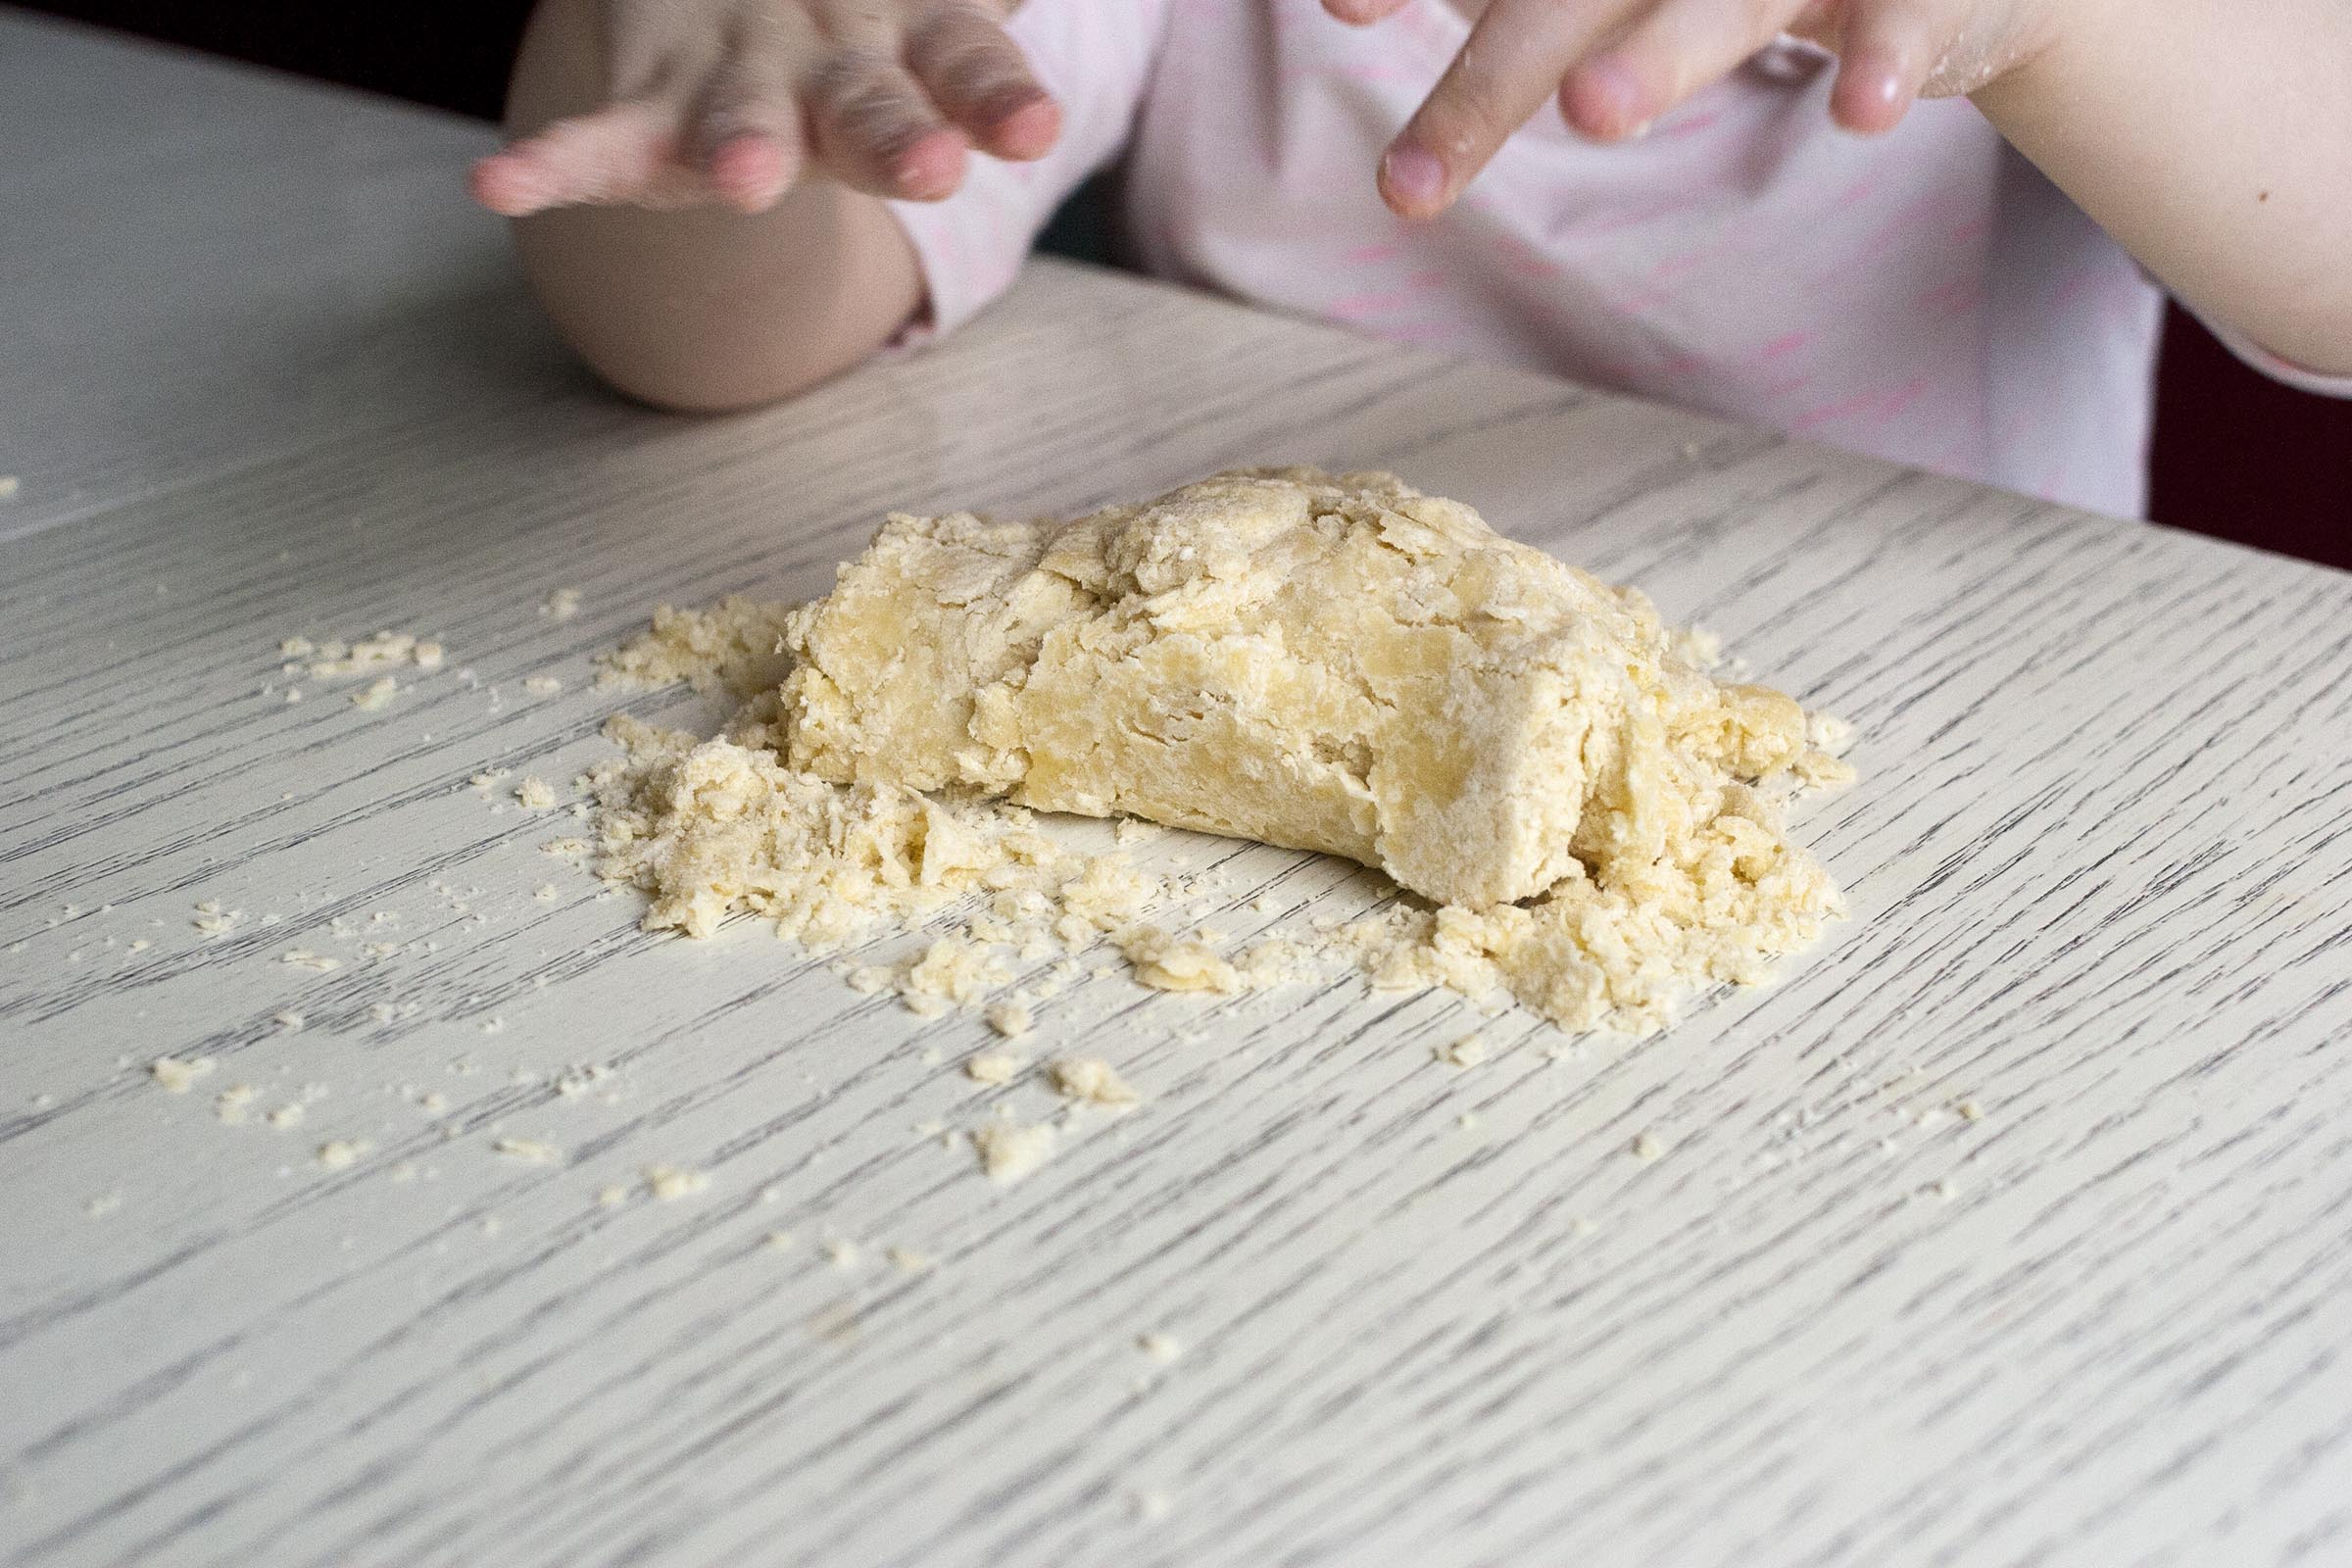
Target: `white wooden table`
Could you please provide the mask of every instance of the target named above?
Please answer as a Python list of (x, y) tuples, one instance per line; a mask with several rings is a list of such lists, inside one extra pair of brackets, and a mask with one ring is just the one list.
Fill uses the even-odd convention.
[[(513, 283), (498, 227), (460, 201), (478, 126), (0, 16), (0, 471), (21, 477), (0, 522), (0, 1558), (12, 1564), (2259, 1564), (2352, 1559), (2352, 578), (2144, 526), (2098, 519), (1506, 370), (1474, 368), (1055, 264), (954, 342), (745, 418), (676, 420), (608, 401), (565, 365)], [(1431, 1060), (1474, 1019), (1457, 998), (1375, 996), (1353, 982), (1213, 1004), (1091, 980), (1042, 1009), (1038, 1054), (1084, 1042), (1150, 1098), (1002, 1189), (917, 1127), (1052, 1108), (1034, 1082), (981, 1091), (957, 1067), (986, 1037), (971, 1016), (921, 1021), (745, 924), (703, 946), (638, 934), (633, 904), (539, 853), (548, 815), (491, 808), (465, 782), (488, 766), (564, 781), (606, 751), (589, 661), (662, 600), (816, 592), (888, 506), (1072, 509), (1264, 460), (1385, 465), (1716, 628), (1768, 676), (1859, 723), (1862, 783), (1806, 824), (1858, 916), (1780, 988), (1714, 999), (1646, 1048), (1492, 1022), (1493, 1058), (1465, 1072)], [(379, 711), (273, 691), (280, 636), (349, 636), (387, 626), (441, 634), (452, 654)], [(1344, 912), (1377, 897), (1369, 878), (1298, 855), (1173, 837), (1152, 854), (1228, 872), (1230, 899)], [(708, 1172), (700, 1197), (599, 1202), (654, 1162)], [(164, 1054), (218, 1061), (185, 1095), (150, 1079)], [(558, 1145), (554, 1165), (500, 1157), (500, 1136)], [(204, 900), (245, 914), (221, 937), (190, 925)], [(221, 1123), (216, 1094), (255, 1086), (248, 1124)], [(554, 1087), (575, 1063), (612, 1069), (585, 1095)], [(582, 590), (576, 619), (536, 612), (558, 586)]]

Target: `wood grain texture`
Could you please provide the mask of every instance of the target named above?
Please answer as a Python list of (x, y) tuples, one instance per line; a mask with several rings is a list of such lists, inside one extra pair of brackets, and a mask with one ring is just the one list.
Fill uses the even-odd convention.
[[(0, 564), (0, 1559), (13, 1564), (2264, 1564), (2352, 1559), (2352, 578), (1055, 265), (938, 351), (870, 367), (779, 411), (698, 422), (618, 407), (564, 370), (507, 276), (496, 230), (454, 207), (469, 128), (0, 17), (0, 144), (174, 105), (172, 118), (90, 152), (122, 181), (109, 213), (66, 208), (67, 160), (9, 160), (11, 316), (41, 327), (0, 369), (1, 469), (25, 475)], [(569, 818), (489, 807), (466, 780), (494, 765), (563, 783), (605, 751), (588, 661), (662, 600), (817, 592), (889, 506), (1069, 510), (1260, 460), (1384, 465), (1717, 629), (1767, 677), (1857, 722), (1863, 783), (1805, 821), (1857, 915), (1779, 988), (1717, 998), (1643, 1048), (1494, 1020), (1489, 1062), (1457, 1072), (1430, 1055), (1478, 1020), (1456, 998), (1378, 996), (1351, 982), (1208, 1004), (1091, 980), (1042, 1007), (1036, 1055), (1084, 1043), (1148, 1095), (1136, 1114), (1082, 1123), (1038, 1176), (997, 1189), (917, 1126), (1053, 1108), (1034, 1082), (982, 1091), (957, 1070), (986, 1032), (863, 997), (748, 923), (703, 945), (640, 935), (633, 906), (536, 849)], [(1257, 896), (1313, 915), (1376, 905), (1376, 879), (1319, 858), (1176, 834), (1149, 854), (1226, 874), (1219, 926), (1246, 935)], [(435, 631), (451, 661), (368, 713), (329, 689), (282, 702), (279, 637)], [(313, 222), (336, 183), (318, 144), (368, 149), (381, 230)], [(220, 1124), (212, 1096), (237, 1083), (264, 1112), (314, 1088), (301, 1128)], [(656, 1162), (709, 1172), (698, 1198), (598, 1201)], [(218, 1059), (185, 1097), (145, 1074), (165, 1053)], [(225, 937), (190, 928), (202, 899), (247, 911)], [(498, 1155), (500, 1136), (557, 1145), (552, 1166)], [(201, 180), (143, 136), (220, 156)], [(163, 235), (142, 259), (90, 250), (133, 229)], [(553, 1086), (576, 1062), (615, 1069), (583, 1096)], [(574, 620), (536, 613), (560, 585), (583, 591)], [(314, 1150), (362, 1138), (368, 1152), (330, 1172)]]

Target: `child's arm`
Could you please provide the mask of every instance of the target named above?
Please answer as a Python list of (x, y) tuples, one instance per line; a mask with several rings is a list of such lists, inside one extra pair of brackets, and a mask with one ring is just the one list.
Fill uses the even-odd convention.
[[(1787, 29), (1828, 44), (1841, 55), (1831, 109), (1840, 123), (1861, 132), (1888, 129), (1917, 96), (1970, 94), (1989, 119), (2154, 273), (2194, 306), (2311, 370), (2352, 372), (2352, 297), (2340, 262), (2352, 249), (2352, 10), (2341, 0), (1488, 0), (1468, 43), (1383, 160), (1379, 181), (1390, 205), (1408, 218), (1441, 213), (1507, 136), (1555, 95), (1568, 122), (1596, 140), (1630, 136)], [(1324, 0), (1343, 21), (1371, 22), (1396, 11), (1404, 0)]]
[(2273, 354), (2317, 372), (2352, 372), (2352, 4), (2336, 0), (2065, 0), (2070, 15), (2047, 48), (1972, 95), (1984, 113), (2083, 209), (2192, 308), (2240, 331)]
[(884, 198), (939, 198), (956, 189), (969, 145), (1005, 157), (1036, 157), (1055, 139), (1059, 115), (986, 9), (882, 0), (542, 0), (517, 58), (508, 116), (516, 143), (477, 165), (472, 185), (483, 205), (517, 220), (516, 244), (527, 275), (566, 340), (613, 386), (656, 404), (699, 411), (742, 407), (780, 398), (864, 359), (909, 319), (923, 297), (913, 253)]

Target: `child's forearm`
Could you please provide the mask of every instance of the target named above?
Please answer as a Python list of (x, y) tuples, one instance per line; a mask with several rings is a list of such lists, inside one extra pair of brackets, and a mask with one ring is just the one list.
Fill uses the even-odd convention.
[(1980, 109), (2023, 151), (2181, 299), (2290, 362), (2321, 372), (2352, 373), (2352, 5), (2334, 0), (2082, 0), (2082, 19), (2045, 50), (1974, 95)]
[[(516, 245), (527, 275), (563, 335), (600, 375), (623, 392), (662, 406), (705, 411), (747, 407), (788, 395), (863, 360), (906, 323), (921, 303), (921, 286), (911, 247), (881, 199), (819, 176), (802, 179), (766, 212), (751, 215), (711, 207), (665, 213), (626, 207), (573, 207), (541, 213), (515, 222)], [(539, 7), (518, 57), (509, 106), (510, 127), (519, 135), (595, 105), (607, 81), (590, 0), (559, 0)]]

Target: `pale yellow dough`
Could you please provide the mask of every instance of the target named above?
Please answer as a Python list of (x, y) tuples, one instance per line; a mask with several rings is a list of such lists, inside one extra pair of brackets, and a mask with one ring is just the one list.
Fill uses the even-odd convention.
[(1721, 811), (1717, 782), (1782, 773), (1806, 753), (1804, 713), (1793, 701), (1766, 688), (1721, 684), (1681, 655), (1646, 600), (1496, 534), (1466, 505), (1418, 494), (1389, 474), (1327, 475), (1298, 469), (1235, 472), (1069, 522), (894, 515), (828, 596), (788, 618), (783, 639), (798, 662), (783, 684), (789, 765), (839, 783), (886, 782), (924, 791), (957, 786), (1046, 810), (1120, 814), (1359, 859), (1435, 901), (1480, 908), (1531, 898), (1566, 877), (1650, 862)]
[[(1716, 679), (1704, 640), (1665, 628), (1646, 600), (1494, 533), (1468, 506), (1419, 494), (1392, 476), (1286, 469), (1225, 473), (1154, 500), (1063, 522), (893, 515), (828, 597), (790, 612), (738, 601), (718, 616), (674, 612), (608, 666), (620, 678), (722, 667), (739, 692), (782, 675), (709, 742), (615, 721), (631, 759), (595, 774), (604, 869), (654, 894), (649, 922), (707, 934), (729, 908), (757, 908), (805, 941), (847, 941), (887, 920), (909, 928), (955, 898), (983, 894), (993, 920), (878, 979), (923, 1009), (977, 1001), (1010, 980), (991, 945), (1114, 943), (1139, 980), (1161, 989), (1232, 992), (1302, 978), (1333, 958), (1357, 965), (1378, 985), (1503, 991), (1563, 1027), (1657, 1028), (1693, 984), (1765, 979), (1772, 959), (1809, 945), (1840, 901), (1824, 869), (1785, 836), (1779, 797), (1851, 776), (1817, 745), (1834, 727), (1777, 691)], [(1233, 956), (1146, 920), (1159, 895), (1118, 858), (1075, 856), (1024, 817), (1020, 807), (1156, 821), (1349, 857), (1428, 899), (1305, 942), (1281, 937)]]

